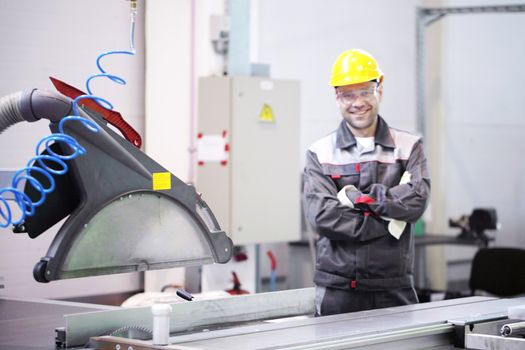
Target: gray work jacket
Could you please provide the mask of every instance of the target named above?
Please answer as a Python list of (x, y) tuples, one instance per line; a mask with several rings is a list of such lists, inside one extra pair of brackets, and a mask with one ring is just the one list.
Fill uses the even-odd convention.
[[(375, 139), (375, 145), (365, 152), (359, 152), (355, 138), (343, 120), (337, 130), (316, 142), (308, 149), (304, 174), (304, 202), (307, 219), (320, 236), (317, 246), (316, 269), (314, 279), (315, 285), (327, 287), (375, 291), (413, 287), (414, 243), (412, 234), (415, 221), (421, 217), (426, 207), (430, 192), (430, 180), (421, 137), (389, 127), (379, 116)], [(373, 215), (342, 205), (336, 195), (345, 185), (353, 185), (362, 193), (374, 198), (375, 202), (369, 205)], [(386, 217), (409, 222), (398, 241), (388, 231), (388, 222), (380, 217)], [(399, 184), (401, 177), (406, 170), (411, 174), (411, 180), (405, 184)]]

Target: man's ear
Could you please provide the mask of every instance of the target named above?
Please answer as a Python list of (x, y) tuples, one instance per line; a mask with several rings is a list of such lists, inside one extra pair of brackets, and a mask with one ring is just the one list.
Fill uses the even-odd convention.
[(379, 84), (377, 88), (378, 99), (380, 103), (381, 102), (383, 101), (383, 85), (381, 84)]
[(335, 105), (339, 108), (340, 107), (339, 102), (337, 98), (338, 87), (334, 87), (334, 97), (335, 97), (334, 101)]

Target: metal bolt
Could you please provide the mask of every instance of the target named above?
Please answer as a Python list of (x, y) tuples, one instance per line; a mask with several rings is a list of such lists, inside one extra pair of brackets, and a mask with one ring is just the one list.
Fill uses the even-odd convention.
[(120, 344), (116, 344), (115, 348), (116, 350), (120, 350), (121, 348)]

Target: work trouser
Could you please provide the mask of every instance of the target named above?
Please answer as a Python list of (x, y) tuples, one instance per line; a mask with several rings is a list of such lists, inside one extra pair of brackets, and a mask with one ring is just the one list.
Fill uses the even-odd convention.
[(413, 287), (383, 291), (360, 291), (352, 289), (347, 290), (316, 286), (315, 304), (316, 316), (323, 316), (335, 314), (353, 312), (381, 308), (398, 306), (418, 303), (417, 295)]

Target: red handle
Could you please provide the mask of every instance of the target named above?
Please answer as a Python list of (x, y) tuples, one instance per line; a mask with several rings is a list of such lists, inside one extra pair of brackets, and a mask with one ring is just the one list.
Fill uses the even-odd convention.
[(141, 137), (136, 130), (123, 119), (119, 112), (109, 111), (109, 113), (103, 117), (104, 119), (114, 126), (122, 133), (125, 138), (135, 146), (140, 149), (142, 142)]
[(271, 250), (267, 251), (267, 256), (269, 257), (271, 264), (271, 270), (274, 271), (276, 270), (277, 261)]
[[(135, 129), (124, 120), (120, 113), (108, 109), (102, 106), (92, 99), (82, 99), (79, 103), (102, 115), (105, 120), (112, 125), (117, 128), (128, 141), (138, 148), (140, 148), (142, 144), (141, 137)], [(86, 95), (84, 92), (64, 82), (52, 77), (50, 78), (53, 84), (59, 92), (73, 99), (82, 95)]]

